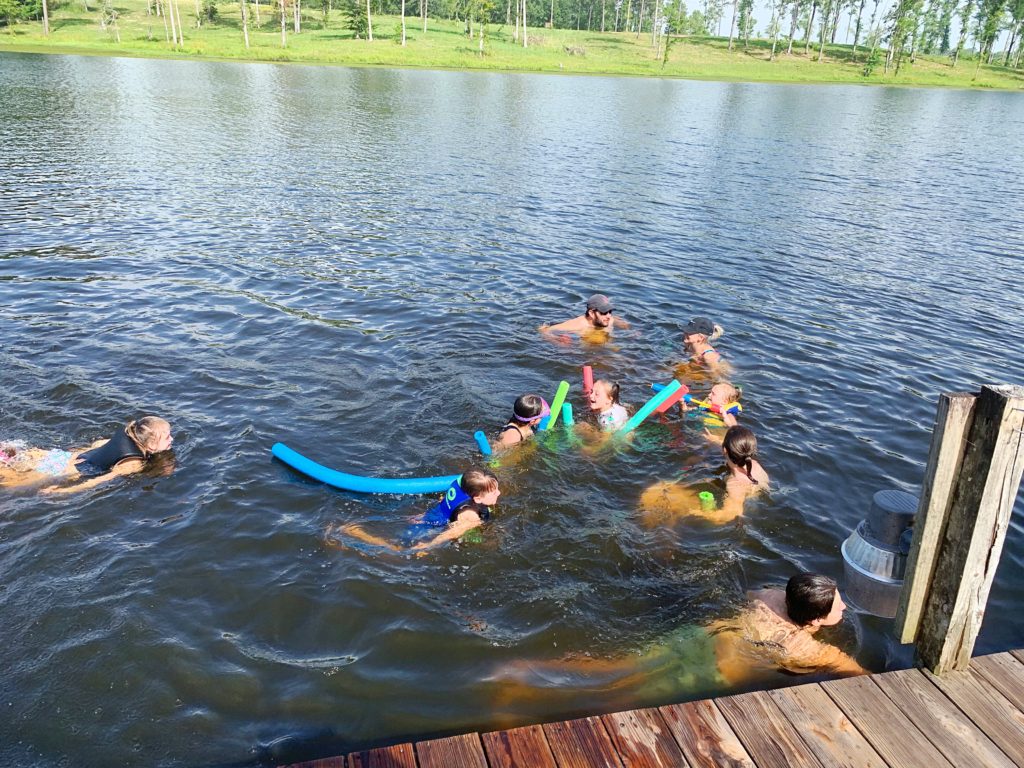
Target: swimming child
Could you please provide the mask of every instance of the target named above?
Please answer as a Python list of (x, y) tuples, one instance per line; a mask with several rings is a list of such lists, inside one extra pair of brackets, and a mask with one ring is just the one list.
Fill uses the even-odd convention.
[(757, 449), (757, 438), (749, 428), (734, 425), (726, 431), (722, 447), (728, 473), (725, 484), (725, 495), (720, 507), (708, 496), (702, 498), (694, 488), (683, 486), (677, 483), (659, 482), (646, 489), (641, 496), (639, 505), (646, 524), (653, 525), (664, 522), (666, 516), (698, 516), (716, 524), (724, 524), (742, 516), (745, 502), (748, 498), (768, 490), (769, 478), (767, 473), (756, 459)]
[[(69, 451), (59, 449), (47, 450), (29, 447), (20, 441), (0, 443), (0, 487), (12, 488), (49, 482), (41, 492), (46, 494), (75, 492), (99, 485), (116, 477), (141, 472), (155, 455), (169, 450), (173, 442), (170, 425), (166, 420), (153, 416), (146, 416), (128, 424), (109, 439), (96, 441), (87, 448)], [(81, 477), (89, 474), (89, 479), (73, 485), (58, 486), (54, 481)]]
[(683, 340), (689, 353), (692, 362), (698, 364), (713, 368), (723, 361), (720, 355), (712, 346), (710, 342), (718, 339), (724, 332), (721, 326), (715, 324), (709, 319), (705, 317), (694, 317), (682, 330)]
[(512, 415), (506, 424), (500, 431), (498, 446), (505, 448), (522, 442), (532, 437), (535, 433), (537, 427), (542, 419), (550, 415), (550, 407), (544, 399), (534, 394), (527, 394), (519, 397), (515, 402)]
[(462, 474), (461, 480), (453, 482), (440, 502), (414, 521), (423, 527), (445, 526), (445, 530), (428, 541), (422, 541), (406, 547), (365, 532), (358, 523), (340, 526), (338, 530), (361, 541), (400, 552), (423, 552), (444, 543), (461, 537), (469, 531), (480, 526), (490, 518), (490, 507), (496, 503), (501, 493), (496, 476), (488, 470), (473, 467)]
[(616, 431), (629, 420), (629, 414), (619, 401), (620, 391), (619, 385), (605, 380), (597, 380), (594, 384), (588, 399), (590, 410), (595, 413), (598, 426), (604, 431)]
[[(737, 416), (733, 413), (726, 411), (728, 407), (738, 403), (742, 395), (742, 390), (729, 382), (721, 381), (712, 386), (704, 401), (719, 410), (708, 410), (704, 413), (705, 437), (710, 441), (721, 444), (724, 438), (724, 430), (738, 424)], [(681, 410), (687, 411), (697, 407), (680, 400)]]

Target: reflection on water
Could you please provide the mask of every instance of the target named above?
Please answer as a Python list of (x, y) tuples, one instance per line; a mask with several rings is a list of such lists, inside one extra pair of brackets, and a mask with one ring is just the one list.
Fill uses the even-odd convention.
[[(6, 495), (0, 520), (0, 615), (8, 628), (5, 725), (0, 728), (4, 764), (232, 764), (306, 758), (402, 737), (523, 722), (704, 695), (716, 686), (698, 646), (614, 696), (584, 679), (559, 680), (541, 697), (503, 707), (496, 672), (519, 661), (645, 653), (662, 637), (733, 611), (746, 587), (782, 582), (799, 568), (842, 575), (838, 547), (881, 487), (917, 491), (938, 392), (1020, 380), (1023, 223), (1020, 209), (1023, 106), (1014, 94), (287, 67), (4, 55), (0, 61), (0, 183), (6, 215), (0, 218), (0, 438), (61, 447), (89, 442), (135, 412), (165, 413), (175, 426), (175, 469), (66, 500)], [(348, 495), (304, 480), (269, 458), (278, 439), (330, 466), (378, 476), (451, 474), (477, 458), (472, 431), (499, 427), (519, 393), (553, 394), (559, 379), (578, 383), (582, 364), (622, 384), (624, 401), (638, 406), (680, 360), (679, 327), (698, 313), (726, 326), (722, 341), (775, 489), (738, 523), (715, 528), (691, 520), (648, 530), (637, 516), (639, 494), (658, 479), (720, 486), (720, 459), (693, 419), (647, 424), (628, 445), (583, 451), (560, 429), (500, 467), (504, 496), (482, 542), (410, 559), (333, 548), (324, 541), (328, 526), (356, 522), (388, 530), (431, 504), (428, 498)], [(551, 345), (536, 334), (538, 324), (567, 318), (600, 289), (636, 327), (607, 345)], [(979, 651), (1021, 645), (1016, 605), (1024, 542), (1017, 524), (1011, 530)], [(875, 670), (910, 661), (889, 637), (890, 622), (852, 615), (833, 639)]]

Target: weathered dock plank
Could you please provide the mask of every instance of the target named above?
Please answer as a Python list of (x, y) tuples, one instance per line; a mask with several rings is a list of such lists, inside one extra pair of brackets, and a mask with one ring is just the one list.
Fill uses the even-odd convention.
[(850, 719), (879, 755), (892, 766), (927, 766), (931, 768), (951, 768), (951, 763), (925, 737), (910, 720), (868, 676), (823, 682), (820, 685)]
[(820, 768), (822, 764), (808, 748), (790, 722), (766, 692), (756, 692), (717, 699), (716, 703), (752, 758), (759, 768)]
[(662, 768), (689, 767), (673, 737), (668, 725), (656, 709), (642, 709), (605, 715), (601, 717), (623, 764), (627, 768)]
[(416, 768), (416, 760), (412, 744), (406, 743), (351, 753), (348, 757), (349, 768)]
[(1024, 710), (1024, 665), (1008, 652), (973, 658), (969, 668), (998, 690), (1020, 710)]
[(873, 677), (878, 686), (952, 764), (957, 766), (982, 765), (994, 768), (1007, 768), (1013, 764), (993, 742), (970, 721), (953, 703), (925, 678), (921, 671), (915, 669), (881, 674)]
[(754, 763), (725, 719), (710, 699), (682, 704), (665, 706), (658, 708), (687, 760), (693, 768), (754, 768)]
[(414, 745), (420, 768), (451, 768), (456, 765), (462, 768), (488, 768), (479, 734), (473, 733), (418, 742)]
[(509, 730), (486, 733), (482, 735), (485, 753), (490, 763), (491, 768), (558, 768), (541, 726), (533, 725)]
[(924, 675), (953, 701), (970, 719), (1018, 765), (1024, 765), (1024, 714), (997, 690), (970, 671), (952, 672), (937, 676), (925, 670)]
[(857, 729), (845, 714), (820, 686), (812, 684), (770, 691), (769, 695), (792, 724), (805, 743), (824, 765), (848, 768), (887, 768), (887, 764)]
[(545, 724), (543, 729), (559, 768), (621, 768), (622, 764), (618, 757), (611, 740), (601, 720), (597, 717), (589, 717), (571, 721)]

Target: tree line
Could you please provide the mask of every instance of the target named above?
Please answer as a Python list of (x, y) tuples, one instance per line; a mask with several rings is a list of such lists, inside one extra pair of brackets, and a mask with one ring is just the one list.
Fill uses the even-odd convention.
[[(372, 41), (374, 16), (399, 16), (396, 36), (405, 46), (408, 22), (428, 31), (431, 18), (463, 22), (468, 38), (475, 39), (482, 54), (488, 25), (505, 25), (516, 43), (527, 48), (539, 27), (648, 35), (656, 56), (665, 60), (673, 41), (680, 37), (701, 36), (728, 38), (727, 49), (749, 51), (752, 40), (770, 43), (770, 61), (783, 52), (792, 56), (795, 46), (802, 47), (803, 54), (822, 61), (836, 43), (839, 31), (845, 20), (847, 46), (852, 34), (852, 49), (842, 55), (862, 58), (866, 75), (880, 66), (896, 72), (919, 55), (948, 55), (954, 68), (968, 50), (980, 64), (1021, 68), (1024, 43), (1024, 0), (884, 0), (837, 0), (764, 0), (770, 19), (757, 38), (754, 0), (700, 0), (700, 6), (689, 10), (684, 0), (304, 0), (255, 0), (237, 0), (241, 14), (241, 33), (248, 49), (250, 27), (280, 29), (280, 45), (287, 47), (289, 34), (301, 34), (304, 20), (326, 26), (332, 13), (338, 13), (355, 38)], [(180, 4), (190, 4), (185, 20), (192, 28), (217, 21), (219, 0), (147, 0), (147, 13), (163, 20), (167, 42), (183, 47), (185, 30)], [(20, 20), (39, 20), (44, 35), (49, 35), (49, 0), (0, 0), (0, 17), (9, 28)], [(93, 0), (100, 25), (119, 38), (114, 0)], [(998, 52), (997, 40), (1006, 32), (1007, 45)], [(91, 11), (90, 0), (75, 0)]]

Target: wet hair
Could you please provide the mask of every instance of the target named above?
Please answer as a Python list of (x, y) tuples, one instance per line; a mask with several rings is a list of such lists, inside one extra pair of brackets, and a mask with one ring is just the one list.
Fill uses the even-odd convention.
[(544, 408), (544, 403), (541, 397), (534, 394), (525, 394), (516, 399), (513, 410), (513, 418), (509, 420), (511, 424), (521, 420), (529, 421), (540, 417)]
[(810, 625), (814, 620), (826, 617), (831, 611), (834, 603), (837, 586), (834, 580), (821, 574), (803, 573), (792, 577), (787, 583), (786, 592), (786, 608), (789, 618), (800, 626)]
[(738, 425), (729, 428), (725, 434), (723, 442), (723, 447), (729, 460), (734, 464), (744, 470), (748, 478), (752, 483), (757, 484), (757, 480), (753, 478), (751, 473), (753, 461), (757, 453), (757, 442), (756, 437), (750, 429)]
[(472, 468), (467, 470), (463, 473), (460, 485), (464, 492), (472, 498), (498, 489), (498, 482), (496, 476), (488, 470), (480, 468)]
[(738, 402), (742, 396), (742, 388), (735, 385), (730, 382), (722, 380), (715, 383), (714, 386), (723, 386), (728, 388), (731, 392), (731, 394), (727, 396), (727, 402)]
[(614, 383), (603, 379), (601, 379), (594, 382), (594, 388), (599, 384), (603, 385), (607, 392), (613, 404), (620, 404), (620, 387), (618, 383)]
[(170, 423), (163, 419), (153, 416), (147, 416), (128, 423), (125, 428), (126, 433), (147, 453), (152, 453), (151, 447), (155, 446), (158, 435), (165, 431), (170, 431)]
[(724, 328), (718, 324), (714, 324), (713, 333), (707, 337), (708, 341), (714, 341), (721, 337), (724, 333)]

